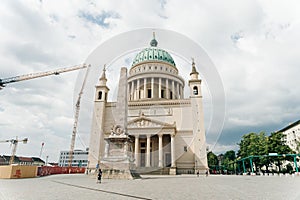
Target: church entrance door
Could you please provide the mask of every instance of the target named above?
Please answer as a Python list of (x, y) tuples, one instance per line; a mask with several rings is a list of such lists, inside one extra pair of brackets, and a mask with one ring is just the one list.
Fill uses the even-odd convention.
[(166, 167), (171, 167), (171, 153), (166, 153), (165, 156), (165, 161)]
[(141, 158), (140, 165), (141, 167), (145, 167), (145, 156), (146, 154), (145, 149), (141, 149)]

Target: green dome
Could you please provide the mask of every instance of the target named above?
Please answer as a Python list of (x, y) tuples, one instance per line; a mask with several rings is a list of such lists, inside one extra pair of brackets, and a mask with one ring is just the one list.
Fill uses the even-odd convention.
[(133, 61), (132, 66), (134, 66), (140, 63), (152, 61), (157, 61), (164, 62), (170, 64), (175, 67), (176, 67), (175, 63), (173, 59), (170, 54), (166, 51), (157, 47), (158, 42), (156, 41), (155, 37), (151, 40), (150, 45), (152, 46), (143, 50), (137, 54)]
[(134, 66), (140, 63), (144, 62), (155, 61), (159, 61), (167, 63), (172, 65), (175, 67), (176, 67), (175, 63), (173, 59), (170, 54), (166, 51), (158, 48), (156, 47), (149, 47), (151, 48), (147, 48), (138, 53), (134, 59), (133, 62), (132, 66)]

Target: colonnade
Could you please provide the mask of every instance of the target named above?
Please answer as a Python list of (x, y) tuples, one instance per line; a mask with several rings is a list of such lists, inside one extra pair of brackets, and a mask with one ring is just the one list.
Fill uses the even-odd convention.
[(162, 99), (160, 98), (169, 99), (183, 99), (184, 97), (184, 85), (174, 80), (166, 78), (155, 78), (151, 77), (153, 78), (144, 78), (133, 80), (128, 83), (128, 86), (129, 100), (136, 100), (150, 98), (157, 98)]
[[(170, 137), (170, 146), (171, 152), (164, 152), (163, 141), (163, 135), (165, 134), (157, 134), (158, 138), (158, 165), (154, 166), (154, 160), (151, 164), (151, 152), (152, 154), (150, 147), (151, 149), (150, 143), (151, 145), (151, 135), (146, 135), (146, 141), (145, 162), (146, 160), (145, 167), (146, 167), (165, 167), (167, 163), (164, 162), (164, 153), (170, 153), (171, 155), (171, 167), (175, 167), (176, 166), (175, 161), (175, 143), (174, 139), (175, 135), (173, 134), (168, 134)], [(141, 166), (141, 159), (142, 155), (140, 147), (141, 147), (140, 139), (140, 135), (135, 135), (135, 146), (134, 151), (135, 159), (135, 163), (137, 167), (144, 167), (144, 166)], [(152, 140), (153, 143), (155, 141), (153, 140)]]

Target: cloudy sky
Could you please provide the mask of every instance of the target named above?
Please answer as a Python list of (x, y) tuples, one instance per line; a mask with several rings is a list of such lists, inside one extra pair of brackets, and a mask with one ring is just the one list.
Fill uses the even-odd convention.
[[(178, 0), (136, 1), (104, 1), (72, 1), (38, 0), (16, 1), (4, 0), (0, 6), (0, 79), (35, 72), (45, 71), (74, 65), (85, 62), (89, 54), (104, 41), (123, 32), (148, 27), (172, 30), (185, 35), (199, 44), (211, 58), (221, 77), (226, 95), (226, 112), (223, 131), (218, 141), (209, 141), (210, 148), (216, 153), (237, 148), (237, 144), (244, 133), (265, 131), (269, 133), (277, 130), (299, 119), (300, 107), (299, 69), (300, 63), (300, 20), (299, 3), (295, 1), (255, 1), (251, 0), (205, 1), (194, 0), (182, 1)], [(18, 145), (17, 154), (25, 156), (39, 156), (42, 142), (46, 143), (42, 153), (43, 160), (48, 155), (50, 161), (58, 161), (59, 151), (69, 149), (73, 124), (74, 100), (78, 87), (79, 71), (11, 84), (0, 91), (0, 140), (29, 137), (29, 143)], [(76, 149), (88, 148), (89, 134), (89, 126), (81, 122), (76, 140)], [(11, 149), (9, 143), (0, 143), (0, 154), (9, 154)], [(130, 55), (124, 62), (130, 65)], [(209, 115), (210, 109), (205, 109), (206, 115)]]

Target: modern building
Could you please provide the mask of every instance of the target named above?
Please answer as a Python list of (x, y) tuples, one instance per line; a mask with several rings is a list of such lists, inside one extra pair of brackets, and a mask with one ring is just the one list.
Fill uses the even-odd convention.
[[(20, 156), (16, 156), (15, 155), (13, 164), (22, 165), (28, 165), (41, 166), (45, 164), (45, 162), (41, 159), (37, 157), (28, 157)], [(9, 165), (9, 163), (11, 156), (2, 155), (2, 157), (0, 154), (0, 165)]]
[(292, 123), (278, 131), (278, 132), (282, 132), (285, 136), (286, 134), (286, 144), (294, 151), (298, 153), (300, 153), (300, 120), (297, 121), (293, 123)]
[[(88, 148), (85, 150), (74, 150), (73, 155), (72, 163), (72, 167), (87, 167), (88, 163)], [(58, 166), (64, 167), (69, 166), (69, 159), (70, 151), (61, 151), (60, 154)]]
[[(179, 75), (179, 71), (172, 56), (166, 51), (158, 47), (158, 43), (154, 36), (150, 43), (150, 47), (144, 49), (136, 55), (129, 70), (128, 77), (128, 95), (127, 130), (133, 141), (132, 146), (132, 151), (134, 155), (134, 162), (138, 171), (152, 171), (163, 169), (170, 174), (194, 173), (199, 170), (203, 171), (207, 168), (206, 145), (202, 99), (201, 84), (201, 80), (198, 76), (194, 60), (190, 67), (190, 76), (189, 80), (185, 80)], [(107, 99), (109, 92), (107, 85), (107, 81), (116, 81), (113, 76), (106, 78), (106, 74), (104, 69), (95, 90), (93, 118), (90, 138), (89, 165), (89, 169), (94, 169), (100, 165), (105, 153), (105, 138), (108, 138), (115, 123), (116, 102), (108, 102)], [(188, 97), (184, 97), (184, 87), (188, 87), (190, 92)]]

